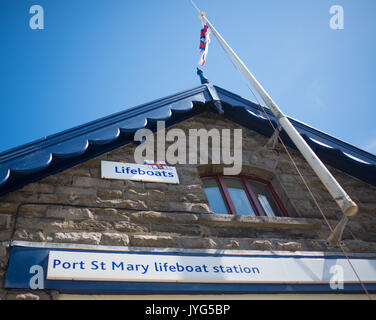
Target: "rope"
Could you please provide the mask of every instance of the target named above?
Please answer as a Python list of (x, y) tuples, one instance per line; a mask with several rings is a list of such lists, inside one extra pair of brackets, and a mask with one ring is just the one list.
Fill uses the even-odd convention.
[[(247, 81), (246, 80), (244, 74), (240, 71), (238, 66), (234, 62), (231, 58), (227, 51), (226, 51), (221, 44), (222, 49), (223, 49), (230, 60), (232, 64), (241, 76), (242, 80), (243, 80), (261, 108), (264, 114), (268, 120), (270, 124), (273, 129), (274, 133), (278, 135), (278, 139), (282, 145), (287, 154), (289, 158), (296, 170), (309, 193), (319, 211), (332, 234), (334, 231), (324, 213), (304, 177), (293, 158), (278, 132), (265, 109), (265, 108), (259, 101), (259, 100)], [(360, 278), (343, 247), (341, 243), (338, 243), (339, 247), (346, 258), (350, 266), (358, 280), (369, 300), (372, 300), (371, 296), (370, 296), (368, 291), (363, 282)]]

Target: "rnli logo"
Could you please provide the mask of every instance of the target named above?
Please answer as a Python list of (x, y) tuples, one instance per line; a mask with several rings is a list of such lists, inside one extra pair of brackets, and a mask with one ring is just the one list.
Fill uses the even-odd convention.
[(145, 160), (145, 164), (149, 166), (148, 167), (149, 169), (164, 170), (172, 170), (172, 167), (170, 167), (166, 164), (167, 163), (163, 161)]

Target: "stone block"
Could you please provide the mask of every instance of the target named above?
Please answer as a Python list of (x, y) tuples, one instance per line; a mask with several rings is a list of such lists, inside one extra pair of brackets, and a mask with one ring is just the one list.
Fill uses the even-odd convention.
[(140, 211), (138, 212), (134, 212), (130, 214), (130, 217), (132, 221), (142, 223), (168, 223), (172, 221), (173, 219), (168, 214), (155, 211)]
[(225, 247), (224, 245), (225, 249), (240, 249), (240, 245), (241, 246), (239, 241), (231, 239), (227, 245), (226, 243)]
[(125, 190), (125, 195), (127, 199), (136, 200), (145, 200), (149, 198), (149, 193), (144, 190), (145, 189), (138, 190), (134, 188), (129, 188)]
[(7, 299), (8, 298), (10, 300), (14, 299), (15, 300), (40, 300), (40, 296), (38, 294), (28, 293), (18, 293), (20, 294), (11, 295), (13, 294), (8, 295)]
[(112, 230), (113, 228), (112, 224), (110, 222), (93, 220), (84, 220), (79, 222), (75, 222), (73, 226), (75, 230), (90, 231), (94, 231), (92, 232), (99, 231), (103, 231)]
[(177, 242), (175, 238), (171, 236), (159, 235), (132, 235), (130, 239), (130, 243), (132, 246), (149, 247), (175, 247), (177, 246)]
[(173, 213), (168, 213), (169, 217), (173, 220), (173, 223), (178, 224), (195, 224), (199, 222), (199, 219), (197, 214), (189, 213), (175, 213), (171, 212)]
[(43, 203), (54, 203), (59, 202), (59, 196), (56, 194), (39, 194), (38, 201), (42, 202)]
[(7, 248), (4, 246), (0, 245), (0, 258), (3, 257), (7, 256)]
[(0, 229), (4, 230), (5, 229), (9, 229), (11, 227), (12, 223), (12, 216), (8, 214), (0, 214)]
[(121, 210), (113, 208), (96, 208), (94, 211), (95, 219), (99, 221), (107, 221), (111, 222), (122, 221), (129, 221), (130, 219), (128, 216), (128, 211), (124, 210)]
[(54, 193), (55, 191), (55, 185), (51, 184), (41, 183), (32, 183), (30, 184), (25, 186), (19, 191), (23, 190), (22, 191), (38, 193)]
[(164, 183), (147, 182), (143, 182), (143, 188), (147, 190), (153, 189), (154, 190), (167, 191), (169, 187), (169, 185)]
[(276, 250), (287, 251), (298, 251), (303, 249), (303, 247), (302, 243), (294, 241), (290, 241), (286, 242), (277, 242), (276, 249)]
[(132, 223), (131, 223), (128, 221), (116, 221), (118, 222), (114, 222), (113, 225), (114, 229), (120, 231), (130, 233), (135, 233), (148, 232), (148, 227), (143, 225)]
[(42, 179), (41, 182), (44, 183), (53, 185), (68, 186), (72, 184), (72, 175), (65, 175), (65, 171), (62, 172), (58, 174), (49, 176)]
[(104, 200), (111, 199), (120, 199), (124, 198), (124, 193), (122, 190), (106, 189), (98, 188), (97, 191), (97, 196), (102, 199)]
[(142, 210), (148, 209), (148, 204), (144, 201), (139, 200), (121, 199), (105, 199), (97, 198), (95, 201), (96, 204), (100, 206), (107, 207), (112, 207), (125, 209)]
[(68, 220), (91, 219), (94, 217), (93, 212), (91, 209), (84, 208), (68, 207), (58, 207), (52, 206), (47, 208), (45, 215), (46, 217), (51, 218), (64, 219)]
[(190, 237), (180, 237), (179, 240), (180, 246), (184, 248), (189, 248), (206, 249), (210, 249), (217, 248), (217, 244), (216, 241), (211, 238)]
[(48, 207), (45, 205), (35, 205), (25, 204), (27, 205), (22, 205), (19, 210), (19, 216), (32, 218), (33, 217), (41, 217), (45, 216), (45, 213)]
[(1, 243), (3, 241), (9, 241), (10, 239), (11, 234), (12, 230), (13, 229), (1, 230), (0, 228), (0, 239)]
[(148, 209), (148, 205), (146, 201), (136, 199), (132, 200), (131, 199), (127, 199), (126, 201), (125, 199), (123, 203), (125, 208), (133, 209), (142, 210)]
[(96, 196), (97, 191), (96, 190), (95, 188), (90, 188), (86, 187), (84, 188), (80, 187), (62, 186), (61, 187), (60, 185), (56, 187), (56, 193), (60, 194), (64, 194), (71, 195), (73, 194), (79, 197), (92, 196), (92, 197)]
[(201, 229), (199, 225), (183, 224), (172, 224), (167, 223), (159, 224), (154, 223), (149, 226), (152, 233), (167, 233), (179, 236), (181, 235), (186, 236), (200, 236), (202, 232), (201, 233)]
[(58, 232), (53, 235), (53, 240), (56, 242), (69, 243), (73, 243), (92, 244), (97, 245), (100, 243), (101, 237), (101, 233), (95, 232)]
[(107, 232), (102, 234), (100, 245), (122, 246), (127, 246), (129, 243), (129, 236), (123, 233), (109, 232)]
[(20, 229), (16, 230), (14, 237), (15, 240), (33, 241), (40, 242), (44, 242), (48, 240), (47, 236), (44, 232), (40, 231), (32, 230), (31, 230)]
[(208, 212), (209, 214), (210, 210), (209, 205), (206, 203), (201, 203), (179, 202), (154, 202), (153, 201), (151, 210), (152, 209), (156, 211), (161, 210), (159, 211), (164, 211), (179, 212), (186, 213), (190, 212), (195, 213), (203, 213)]
[(165, 200), (165, 193), (160, 190), (154, 189), (153, 190), (149, 190), (147, 196), (149, 200), (150, 201), (161, 201)]
[(0, 213), (9, 213), (14, 214), (16, 212), (18, 205), (18, 203), (10, 202), (0, 201)]
[(61, 219), (51, 219), (35, 218), (33, 219), (29, 218), (19, 217), (17, 221), (17, 229), (23, 229), (27, 230), (31, 232), (41, 231), (48, 232), (57, 232), (67, 230), (73, 228), (73, 221), (68, 221)]
[(88, 169), (81, 166), (78, 166), (71, 168), (62, 172), (62, 174), (65, 174), (74, 177), (90, 177), (90, 172)]
[(85, 187), (90, 188), (104, 188), (102, 189), (110, 188), (111, 184), (111, 180), (100, 179), (91, 177), (75, 176), (73, 178), (73, 186)]
[(255, 250), (272, 250), (272, 242), (268, 240), (256, 240), (252, 242), (250, 246), (250, 249)]

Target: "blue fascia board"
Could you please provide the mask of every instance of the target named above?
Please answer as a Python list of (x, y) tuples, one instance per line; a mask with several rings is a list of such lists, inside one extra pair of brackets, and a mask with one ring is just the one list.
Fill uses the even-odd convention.
[[(343, 289), (337, 290), (333, 290), (328, 283), (286, 283), (281, 278), (281, 283), (217, 283), (173, 282), (134, 282), (100, 281), (70, 280), (50, 280), (46, 278), (50, 248), (44, 248), (24, 247), (14, 246), (11, 250), (10, 258), (4, 286), (7, 289), (30, 289), (30, 281), (34, 274), (30, 272), (32, 266), (40, 266), (43, 270), (43, 288), (40, 290), (58, 290), (62, 293), (95, 294), (250, 294), (254, 293), (263, 294), (321, 293), (334, 294), (364, 294), (364, 290), (360, 283), (345, 283)], [(370, 295), (376, 292), (376, 283), (364, 283)], [(150, 252), (128, 252), (128, 254), (155, 254)], [(54, 251), (69, 251), (68, 249), (55, 248)], [(159, 253), (160, 256), (174, 254), (172, 253)], [(180, 253), (181, 256), (188, 255), (198, 256), (196, 254), (188, 254)], [(207, 254), (198, 254), (204, 259)], [(83, 252), (91, 252), (87, 250), (77, 250)], [(333, 259), (344, 258), (332, 256)], [(125, 253), (123, 252), (111, 251), (114, 253)], [(283, 256), (273, 256), (278, 259)], [(107, 253), (110, 251), (103, 251)]]
[[(278, 124), (269, 109), (265, 109), (269, 117), (264, 116), (263, 110), (259, 105), (219, 87), (207, 83), (198, 87), (141, 105), (35, 141), (7, 151), (0, 153), (0, 196), (20, 188), (25, 185), (39, 180), (49, 175), (57, 173), (129, 143), (133, 141), (134, 133), (141, 128), (146, 128), (156, 131), (156, 121), (161, 120), (166, 120), (166, 127), (181, 122), (205, 111), (217, 112), (219, 108), (215, 108), (213, 102), (220, 100), (224, 118), (268, 137), (272, 136), (273, 130), (269, 118), (275, 128)], [(323, 161), (330, 165), (376, 187), (376, 156), (352, 146), (298, 121), (290, 119), (293, 124)], [(282, 130), (281, 136), (289, 147), (296, 147)]]

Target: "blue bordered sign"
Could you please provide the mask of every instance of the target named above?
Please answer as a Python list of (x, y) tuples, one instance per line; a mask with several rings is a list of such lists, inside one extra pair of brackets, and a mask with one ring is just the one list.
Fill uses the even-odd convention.
[(163, 163), (158, 162), (145, 164), (135, 164), (107, 161), (101, 161), (101, 177), (107, 179), (131, 180), (135, 181), (154, 182), (174, 184), (179, 184), (179, 180), (177, 172), (175, 167), (168, 166)]

